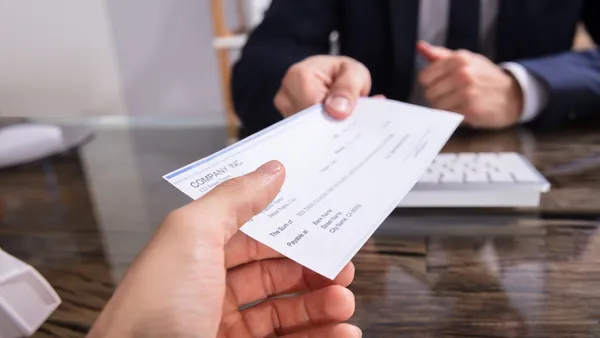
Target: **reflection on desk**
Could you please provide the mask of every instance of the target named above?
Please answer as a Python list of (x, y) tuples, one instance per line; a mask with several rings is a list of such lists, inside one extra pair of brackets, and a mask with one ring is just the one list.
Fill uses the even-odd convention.
[[(564, 166), (600, 154), (600, 133), (583, 128), (555, 133), (543, 133), (514, 130), (492, 133), (458, 132), (444, 150), (449, 152), (514, 151), (523, 153), (549, 178), (553, 188), (543, 199), (539, 210), (486, 209), (482, 210), (396, 210), (355, 258), (356, 278), (350, 288), (356, 295), (356, 312), (351, 321), (363, 329), (365, 337), (585, 337), (600, 336), (600, 166), (589, 160), (580, 166)], [(225, 129), (182, 123), (165, 127), (159, 125), (96, 127), (96, 138), (80, 150), (21, 167), (0, 171), (0, 230), (0, 246), (12, 254), (30, 263), (46, 277), (63, 299), (63, 303), (35, 336), (84, 336), (129, 264), (144, 245), (161, 219), (172, 209), (189, 201), (160, 178), (162, 174), (222, 148), (226, 143)]]

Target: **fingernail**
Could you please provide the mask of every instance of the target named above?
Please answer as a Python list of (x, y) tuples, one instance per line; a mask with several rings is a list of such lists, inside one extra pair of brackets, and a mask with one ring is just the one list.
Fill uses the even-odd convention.
[(331, 108), (338, 112), (347, 112), (350, 108), (350, 102), (346, 97), (340, 96), (332, 96), (328, 98), (328, 102), (327, 103), (330, 107)]
[(362, 331), (359, 327), (355, 326), (354, 327), (357, 334), (357, 337), (362, 337)]
[(279, 172), (282, 168), (282, 164), (278, 161), (271, 161), (264, 164), (257, 169), (256, 172), (269, 175), (273, 175)]

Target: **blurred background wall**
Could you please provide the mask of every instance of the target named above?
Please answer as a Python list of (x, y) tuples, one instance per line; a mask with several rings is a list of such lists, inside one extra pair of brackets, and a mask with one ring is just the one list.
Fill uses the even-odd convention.
[(212, 28), (208, 0), (58, 0), (46, 1), (24, 0), (0, 0), (0, 116), (56, 116), (129, 114), (192, 115), (201, 116), (209, 123), (225, 123), (215, 52), (212, 46)]
[(89, 0), (85, 1), (69, 0), (37, 1), (33, 0), (0, 0), (0, 115), (7, 116), (68, 115), (91, 114), (116, 114), (124, 112), (115, 49), (104, 0)]

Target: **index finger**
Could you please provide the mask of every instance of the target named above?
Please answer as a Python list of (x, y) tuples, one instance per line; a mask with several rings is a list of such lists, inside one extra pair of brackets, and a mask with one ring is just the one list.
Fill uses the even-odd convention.
[(240, 312), (246, 323), (254, 323), (249, 328), (255, 336), (261, 337), (280, 336), (314, 328), (319, 326), (342, 322), (348, 320), (354, 312), (355, 306), (354, 296), (350, 290), (338, 285), (334, 285), (297, 296), (270, 299)]
[(257, 261), (228, 270), (227, 275), (227, 289), (230, 294), (237, 302), (235, 309), (228, 309), (237, 311), (237, 307), (275, 296), (296, 293), (303, 293), (316, 290), (333, 285), (348, 286), (354, 278), (355, 268), (351, 262), (346, 265), (333, 281), (312, 271), (287, 258), (280, 258)]

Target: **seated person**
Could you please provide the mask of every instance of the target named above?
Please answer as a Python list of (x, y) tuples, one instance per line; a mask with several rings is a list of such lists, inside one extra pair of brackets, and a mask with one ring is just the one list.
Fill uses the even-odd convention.
[[(274, 0), (265, 14), (264, 19), (251, 34), (232, 73), (232, 92), (235, 109), (243, 124), (243, 136), (253, 133), (314, 104), (324, 102), (327, 111), (335, 117), (343, 118), (349, 114), (358, 96), (381, 94), (392, 99), (458, 112), (465, 116), (465, 124), (475, 128), (498, 129), (524, 123), (535, 125), (561, 125), (570, 120), (582, 119), (600, 113), (600, 50), (571, 51), (578, 22), (583, 22), (595, 42), (600, 41), (600, 0), (520, 0), (378, 0), (374, 1), (352, 0)], [(330, 55), (330, 33), (338, 31), (340, 56)]]

